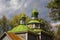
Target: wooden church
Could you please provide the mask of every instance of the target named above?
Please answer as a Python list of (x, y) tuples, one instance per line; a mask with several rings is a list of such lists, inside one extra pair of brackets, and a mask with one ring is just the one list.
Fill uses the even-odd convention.
[(21, 17), (20, 21), (20, 25), (16, 26), (16, 27), (9, 31), (4, 33), (0, 39), (1, 40), (53, 40), (53, 37), (48, 31), (44, 30), (44, 27), (46, 26), (41, 26), (41, 24), (38, 19), (38, 14), (39, 14), (37, 10), (35, 9), (34, 8), (32, 12), (32, 16), (31, 20), (27, 23), (25, 23), (25, 18), (27, 17), (23, 16)]

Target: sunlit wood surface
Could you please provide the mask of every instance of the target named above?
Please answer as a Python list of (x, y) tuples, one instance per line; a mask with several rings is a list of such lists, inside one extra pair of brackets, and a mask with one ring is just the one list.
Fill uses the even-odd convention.
[(17, 36), (16, 34), (11, 33), (7, 33), (8, 36), (13, 40), (22, 40), (22, 38)]

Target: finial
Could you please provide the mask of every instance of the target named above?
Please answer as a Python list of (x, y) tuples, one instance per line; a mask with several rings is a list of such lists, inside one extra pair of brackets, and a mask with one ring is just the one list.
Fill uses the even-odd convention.
[(36, 8), (36, 2), (34, 5), (34, 9), (32, 11), (32, 19), (37, 19), (38, 17), (38, 12)]
[(34, 4), (34, 8), (36, 9), (36, 5), (37, 6), (35, 2)]
[(21, 18), (24, 17), (26, 17), (25, 13), (25, 9), (22, 9), (21, 12)]
[(37, 12), (37, 8), (36, 10), (37, 5), (38, 4), (34, 3), (34, 8), (32, 12), (32, 13)]

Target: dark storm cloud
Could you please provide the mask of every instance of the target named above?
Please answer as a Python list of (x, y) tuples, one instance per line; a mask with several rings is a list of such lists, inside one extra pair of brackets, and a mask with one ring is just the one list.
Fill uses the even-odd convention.
[(11, 18), (11, 14), (13, 17), (13, 15), (21, 12), (21, 11), (25, 11), (26, 14), (30, 16), (31, 16), (31, 12), (34, 8), (34, 2), (36, 5), (36, 7), (39, 13), (39, 17), (46, 18), (46, 15), (47, 17), (50, 10), (45, 7), (46, 5), (47, 7), (47, 5), (49, 1), (50, 0), (0, 0), (0, 13), (1, 15), (0, 16), (5, 15), (9, 18)]

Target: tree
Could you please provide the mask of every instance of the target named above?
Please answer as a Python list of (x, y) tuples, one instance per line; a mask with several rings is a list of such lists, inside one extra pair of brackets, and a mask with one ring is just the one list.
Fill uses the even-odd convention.
[(49, 23), (45, 20), (41, 18), (39, 20), (42, 27), (47, 31), (51, 31), (51, 27), (52, 28)]
[[(52, 10), (51, 11), (49, 14), (52, 20), (55, 21), (60, 21), (60, 0), (51, 0), (51, 2), (49, 2), (47, 7)], [(54, 36), (55, 36), (54, 40), (60, 40), (60, 27), (58, 25), (58, 29), (56, 35), (55, 33), (54, 31)]]
[(1, 25), (2, 27), (4, 32), (7, 31), (7, 24), (8, 20), (5, 15), (4, 15), (1, 20)]
[(17, 20), (19, 20), (18, 15), (14, 15), (10, 21), (9, 20), (9, 24), (12, 28), (16, 26), (17, 26), (19, 21)]
[(14, 15), (10, 21), (11, 22), (9, 22), (12, 28), (15, 27), (20, 24), (20, 18), (23, 16), (27, 17), (26, 18), (26, 22), (27, 22), (31, 19), (29, 17), (24, 14), (26, 13), (19, 13), (21, 14)]
[(60, 25), (59, 25), (57, 33), (58, 39), (59, 40), (60, 40)]
[(51, 0), (51, 2), (49, 2), (47, 7), (51, 9), (51, 12), (49, 13), (51, 18), (53, 18), (51, 19), (57, 21), (58, 20), (59, 22), (60, 18), (60, 0)]
[[(19, 19), (23, 16), (25, 16), (26, 17), (26, 24), (30, 19), (25, 13), (20, 13), (20, 14), (18, 14)], [(20, 21), (20, 20), (19, 21)]]
[(54, 40), (60, 40), (60, 25), (56, 26), (58, 27), (58, 29), (54, 36), (55, 36)]

